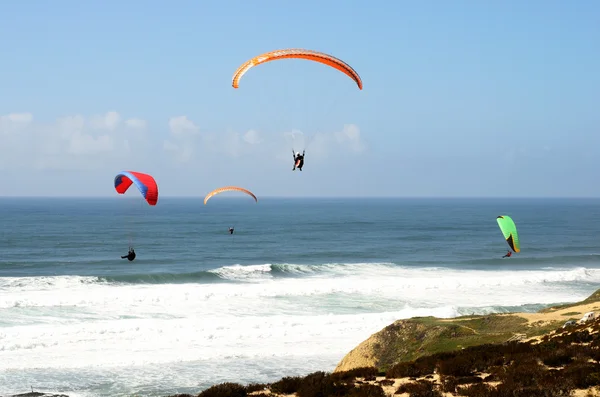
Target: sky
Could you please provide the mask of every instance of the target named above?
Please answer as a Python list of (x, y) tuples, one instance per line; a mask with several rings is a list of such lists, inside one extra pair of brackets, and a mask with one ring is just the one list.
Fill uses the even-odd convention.
[[(161, 196), (203, 196), (219, 186), (236, 185), (252, 190), (257, 196), (542, 197), (599, 197), (600, 136), (600, 3), (595, 0), (561, 1), (550, 0), (462, 1), (280, 1), (108, 0), (89, 2), (79, 0), (13, 1), (2, 2), (0, 24), (0, 196), (115, 196), (113, 177), (123, 169), (149, 173), (157, 180)], [(346, 75), (324, 64), (303, 60), (282, 60), (255, 66), (244, 75), (237, 90), (230, 85), (234, 71), (245, 61), (264, 52), (286, 48), (304, 48), (328, 53), (350, 64), (362, 78), (363, 91)], [(293, 171), (292, 150), (307, 150), (303, 172)]]

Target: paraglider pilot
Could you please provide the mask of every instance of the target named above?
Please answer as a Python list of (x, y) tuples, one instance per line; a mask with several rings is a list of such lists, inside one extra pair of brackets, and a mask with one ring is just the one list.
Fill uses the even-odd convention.
[(502, 258), (510, 257), (512, 256), (512, 252), (509, 250), (508, 249), (506, 256), (505, 254)]
[(136, 254), (133, 248), (131, 247), (129, 247), (129, 250), (127, 255), (120, 257), (123, 259), (127, 258), (129, 261), (133, 261), (136, 257)]
[(229, 228), (229, 233), (232, 234), (234, 233), (234, 228), (232, 227)]
[(305, 153), (304, 149), (301, 155), (300, 152), (296, 152), (295, 155), (293, 150), (294, 158), (294, 166), (293, 170), (295, 170), (297, 167), (301, 172), (304, 162), (304, 158)]

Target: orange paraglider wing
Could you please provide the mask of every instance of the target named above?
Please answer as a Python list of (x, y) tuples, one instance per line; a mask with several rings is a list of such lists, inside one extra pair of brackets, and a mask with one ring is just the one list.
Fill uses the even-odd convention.
[(207, 194), (204, 200), (204, 204), (206, 204), (209, 199), (213, 196), (226, 191), (238, 191), (243, 192), (249, 195), (254, 198), (255, 202), (257, 202), (257, 198), (253, 193), (246, 189), (240, 187), (232, 186), (225, 186), (227, 187), (222, 187), (214, 190)]
[(334, 68), (344, 73), (355, 81), (361, 91), (363, 87), (361, 79), (357, 72), (350, 66), (341, 60), (330, 55), (312, 50), (300, 49), (282, 49), (261, 54), (247, 61), (239, 67), (233, 75), (232, 86), (237, 89), (241, 78), (250, 68), (263, 63), (275, 60), (290, 58), (310, 60), (324, 64)]

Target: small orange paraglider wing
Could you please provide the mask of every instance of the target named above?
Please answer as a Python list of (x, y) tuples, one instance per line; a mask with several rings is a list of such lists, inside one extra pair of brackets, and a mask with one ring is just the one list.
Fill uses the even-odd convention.
[(204, 200), (204, 204), (206, 204), (209, 199), (214, 196), (223, 192), (228, 191), (239, 191), (247, 194), (254, 198), (255, 202), (257, 202), (257, 198), (253, 193), (246, 189), (240, 187), (234, 186), (228, 186), (224, 187), (218, 188), (214, 190), (207, 194)]

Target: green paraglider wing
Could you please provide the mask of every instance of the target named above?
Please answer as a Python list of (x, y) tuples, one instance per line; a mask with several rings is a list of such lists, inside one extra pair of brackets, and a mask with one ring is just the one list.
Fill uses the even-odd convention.
[(517, 253), (520, 252), (520, 244), (515, 223), (510, 216), (505, 215), (497, 217), (497, 222), (508, 244), (513, 251)]

